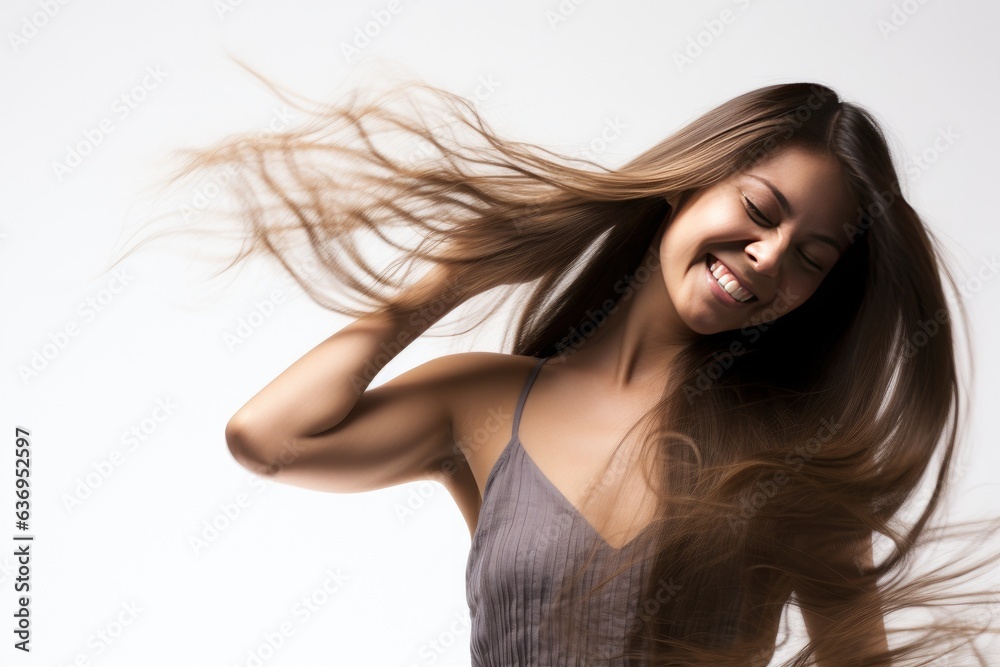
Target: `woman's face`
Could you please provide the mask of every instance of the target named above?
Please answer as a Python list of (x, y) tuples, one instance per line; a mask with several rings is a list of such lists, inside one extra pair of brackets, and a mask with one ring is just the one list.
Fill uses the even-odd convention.
[[(668, 296), (680, 321), (699, 334), (709, 334), (769, 322), (801, 305), (812, 295), (850, 243), (842, 227), (853, 220), (854, 205), (841, 176), (840, 166), (833, 158), (796, 147), (787, 147), (746, 170), (693, 195), (679, 208), (673, 208), (660, 238), (659, 254)], [(727, 283), (737, 280), (726, 291), (716, 277)]]

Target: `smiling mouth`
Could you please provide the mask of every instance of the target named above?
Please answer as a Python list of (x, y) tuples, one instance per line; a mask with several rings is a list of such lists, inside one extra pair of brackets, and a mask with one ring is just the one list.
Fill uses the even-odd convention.
[(760, 299), (739, 283), (739, 282), (725, 266), (713, 256), (709, 254), (706, 257), (705, 264), (715, 281), (721, 291), (734, 302), (742, 304), (753, 303)]

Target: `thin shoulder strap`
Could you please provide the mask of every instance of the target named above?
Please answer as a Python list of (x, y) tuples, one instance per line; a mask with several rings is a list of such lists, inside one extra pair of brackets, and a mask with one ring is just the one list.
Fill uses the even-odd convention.
[(511, 437), (512, 439), (517, 436), (522, 412), (527, 396), (533, 382), (540, 370), (542, 366), (549, 357), (542, 357), (537, 362), (528, 377), (523, 388), (517, 403), (514, 415)]

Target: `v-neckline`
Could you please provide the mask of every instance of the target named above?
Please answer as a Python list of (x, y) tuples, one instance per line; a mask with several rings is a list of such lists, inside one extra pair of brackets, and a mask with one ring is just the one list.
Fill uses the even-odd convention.
[(638, 542), (654, 525), (655, 521), (648, 524), (644, 527), (631, 539), (621, 546), (617, 547), (609, 543), (606, 539), (566, 496), (548, 477), (540, 468), (524, 447), (519, 434), (515, 438), (515, 444), (518, 448), (522, 456), (547, 488), (572, 512), (574, 516), (578, 517), (591, 533), (598, 538), (605, 548), (617, 553), (623, 552)]

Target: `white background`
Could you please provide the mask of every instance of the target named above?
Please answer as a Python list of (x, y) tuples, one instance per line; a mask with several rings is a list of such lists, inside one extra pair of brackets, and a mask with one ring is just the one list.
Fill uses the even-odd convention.
[[(1, 663), (41, 665), (467, 665), (469, 634), (463, 575), (470, 541), (465, 522), (444, 487), (429, 483), (338, 496), (259, 480), (238, 466), (227, 451), (222, 429), (235, 410), (296, 359), (348, 322), (298, 294), (273, 264), (253, 264), (226, 282), (208, 279), (215, 266), (192, 262), (181, 246), (146, 249), (126, 261), (121, 281), (102, 270), (114, 251), (150, 210), (166, 156), (178, 147), (206, 145), (234, 132), (265, 130), (282, 105), (227, 57), (227, 53), (313, 99), (328, 99), (364, 59), (381, 59), (409, 69), (412, 75), (470, 97), (505, 136), (615, 165), (637, 155), (698, 114), (741, 92), (766, 84), (801, 80), (822, 82), (874, 112), (888, 132), (909, 199), (950, 252), (971, 314), (976, 376), (967, 379), (972, 415), (956, 482), (962, 502), (974, 505), (996, 487), (999, 458), (992, 429), (1000, 364), (994, 339), (1000, 292), (995, 260), (1000, 238), (996, 217), (997, 6), (971, 2), (731, 2), (473, 2), (435, 1), (369, 2), (179, 0), (166, 2), (18, 0), (4, 4), (2, 60), (0, 260), (4, 289), (4, 454), (0, 459), (0, 510), (10, 547), (0, 548)], [(31, 655), (12, 649), (14, 608), (13, 448), (15, 425), (31, 430), (32, 472)], [(423, 339), (405, 350), (375, 379), (375, 385), (433, 356), (470, 349), (499, 350), (500, 320), (492, 328), (460, 341)], [(284, 298), (243, 343), (231, 349), (225, 339), (277, 288)], [(69, 173), (57, 173), (69, 151), (89, 142), (91, 150)], [(343, 51), (367, 25), (373, 36), (357, 57)], [(274, 652), (263, 648), (284, 623), (294, 630)], [(309, 596), (318, 601), (307, 618), (296, 605)], [(102, 119), (111, 119), (111, 131), (91, 141)], [(417, 498), (423, 502), (407, 516), (397, 510)], [(135, 103), (127, 115), (119, 112), (123, 94)], [(372, 22), (374, 12), (392, 17), (383, 28)], [(140, 441), (125, 438), (131, 428), (144, 433)], [(206, 539), (211, 522), (225, 527)]]

